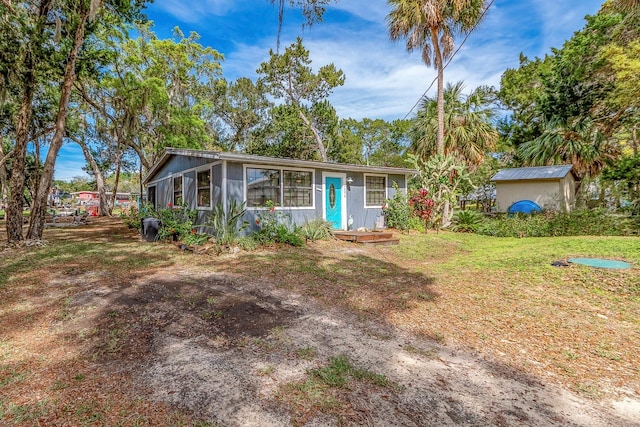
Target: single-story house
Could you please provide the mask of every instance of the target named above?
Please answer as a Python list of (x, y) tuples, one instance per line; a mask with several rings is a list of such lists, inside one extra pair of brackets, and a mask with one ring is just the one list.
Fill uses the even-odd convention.
[(569, 211), (575, 206), (576, 179), (572, 165), (553, 166), (528, 167), (504, 169), (499, 170), (490, 180), (496, 185), (496, 211), (505, 213), (514, 203), (527, 200), (535, 203), (544, 210)]
[(167, 148), (143, 180), (147, 190), (147, 200), (157, 208), (186, 203), (190, 208), (198, 210), (198, 223), (204, 224), (215, 206), (222, 204), (226, 211), (229, 201), (245, 202), (247, 211), (245, 219), (251, 224), (255, 224), (256, 214), (265, 209), (268, 201), (276, 205), (275, 209), (288, 214), (295, 223), (300, 225), (307, 220), (322, 218), (332, 223), (334, 228), (339, 230), (356, 229), (362, 227), (372, 229), (381, 224), (382, 207), (386, 200), (395, 194), (393, 183), (397, 183), (399, 190), (406, 192), (407, 180), (418, 172), (412, 169), (342, 164), (202, 150)]

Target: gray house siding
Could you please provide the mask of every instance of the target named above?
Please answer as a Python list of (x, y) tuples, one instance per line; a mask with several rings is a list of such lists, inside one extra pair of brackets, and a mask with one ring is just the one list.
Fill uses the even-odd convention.
[[(246, 169), (250, 167), (294, 171), (303, 171), (312, 172), (312, 194), (313, 206), (291, 208), (277, 207), (277, 211), (291, 218), (292, 222), (300, 225), (309, 220), (324, 217), (324, 204), (327, 193), (325, 187), (325, 174), (341, 177), (343, 185), (342, 189), (346, 206), (342, 214), (342, 227), (346, 227), (351, 216), (353, 230), (362, 227), (371, 229), (375, 228), (382, 215), (382, 205), (385, 200), (394, 196), (393, 183), (397, 183), (401, 191), (406, 191), (407, 177), (416, 171), (400, 168), (387, 168), (333, 164), (220, 153), (204, 152), (169, 149), (173, 153), (166, 154), (145, 179), (147, 187), (155, 187), (156, 207), (161, 208), (173, 202), (173, 177), (180, 177), (182, 181), (183, 198), (190, 208), (198, 210), (198, 224), (204, 224), (210, 215), (213, 208), (219, 204), (227, 205), (229, 200), (246, 201)], [(197, 173), (208, 168), (211, 170), (211, 207), (197, 207), (197, 198), (198, 192)], [(372, 205), (366, 203), (367, 176), (384, 177), (384, 193), (380, 192), (379, 180), (370, 180), (372, 186), (377, 185)], [(251, 229), (256, 229), (255, 220), (265, 209), (257, 207), (248, 207), (245, 219), (250, 225)]]
[(394, 175), (375, 173), (353, 173), (348, 175), (353, 179), (353, 183), (350, 184), (347, 189), (347, 218), (352, 217), (354, 222), (352, 227), (355, 229), (362, 227), (373, 229), (380, 218), (382, 214), (381, 206), (367, 206), (365, 202), (366, 192), (365, 194), (366, 180), (366, 176), (380, 176), (385, 177), (385, 182), (386, 192), (385, 199), (392, 198), (395, 193), (392, 183), (396, 182), (400, 190), (406, 192), (406, 179), (404, 175)]
[(172, 175), (181, 174), (188, 170), (194, 169), (207, 164), (213, 163), (211, 159), (201, 158), (197, 158), (182, 156), (174, 156), (171, 161), (166, 163), (154, 174), (153, 180), (155, 181), (166, 178)]

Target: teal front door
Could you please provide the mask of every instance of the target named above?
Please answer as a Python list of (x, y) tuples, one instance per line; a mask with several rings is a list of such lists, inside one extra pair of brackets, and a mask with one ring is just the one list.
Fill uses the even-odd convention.
[(342, 178), (338, 177), (327, 177), (325, 179), (325, 219), (333, 224), (333, 229), (343, 229), (342, 204)]

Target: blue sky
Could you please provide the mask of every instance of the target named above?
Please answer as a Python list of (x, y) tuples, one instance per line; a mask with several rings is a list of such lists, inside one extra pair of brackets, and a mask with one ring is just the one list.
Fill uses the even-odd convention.
[[(385, 0), (341, 0), (328, 8), (323, 22), (303, 29), (300, 11), (289, 9), (285, 14), (281, 40), (281, 50), (295, 41), (297, 36), (303, 37), (303, 44), (308, 49), (315, 68), (331, 63), (344, 72), (346, 77), (345, 85), (335, 90), (330, 99), (340, 118), (379, 118), (391, 120), (405, 117), (420, 98), (435, 77), (435, 70), (422, 63), (420, 52), (407, 53), (403, 42), (389, 42), (386, 20), (389, 9)], [(576, 31), (584, 27), (584, 16), (598, 12), (603, 0), (495, 0), (480, 25), (471, 35), (445, 71), (445, 82), (464, 81), (469, 90), (480, 85), (498, 86), (501, 74), (508, 68), (517, 68), (520, 52), (532, 58), (550, 53), (552, 47), (559, 47)], [(169, 38), (177, 25), (186, 34), (194, 30), (201, 36), (200, 43), (214, 48), (225, 56), (222, 66), (224, 77), (228, 80), (244, 77), (256, 78), (255, 71), (260, 63), (268, 59), (269, 49), (276, 49), (277, 9), (266, 0), (157, 0), (147, 8), (147, 15), (155, 24), (154, 30), (160, 38)], [(64, 180), (83, 175), (84, 159), (80, 150), (73, 143), (63, 146), (57, 164), (55, 178)], [(436, 94), (433, 87), (429, 94)]]

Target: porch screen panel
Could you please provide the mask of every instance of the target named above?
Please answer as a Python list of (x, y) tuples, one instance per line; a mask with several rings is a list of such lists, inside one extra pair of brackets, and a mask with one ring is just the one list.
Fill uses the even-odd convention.
[(247, 207), (258, 207), (265, 206), (269, 200), (278, 205), (281, 205), (280, 194), (280, 171), (272, 169), (251, 168), (247, 168), (246, 173)]
[(283, 195), (284, 201), (283, 205), (287, 207), (313, 207), (313, 201), (312, 172), (304, 171), (287, 171), (283, 171), (284, 178)]
[(366, 206), (381, 206), (384, 204), (386, 193), (386, 178), (382, 176), (366, 176)]

